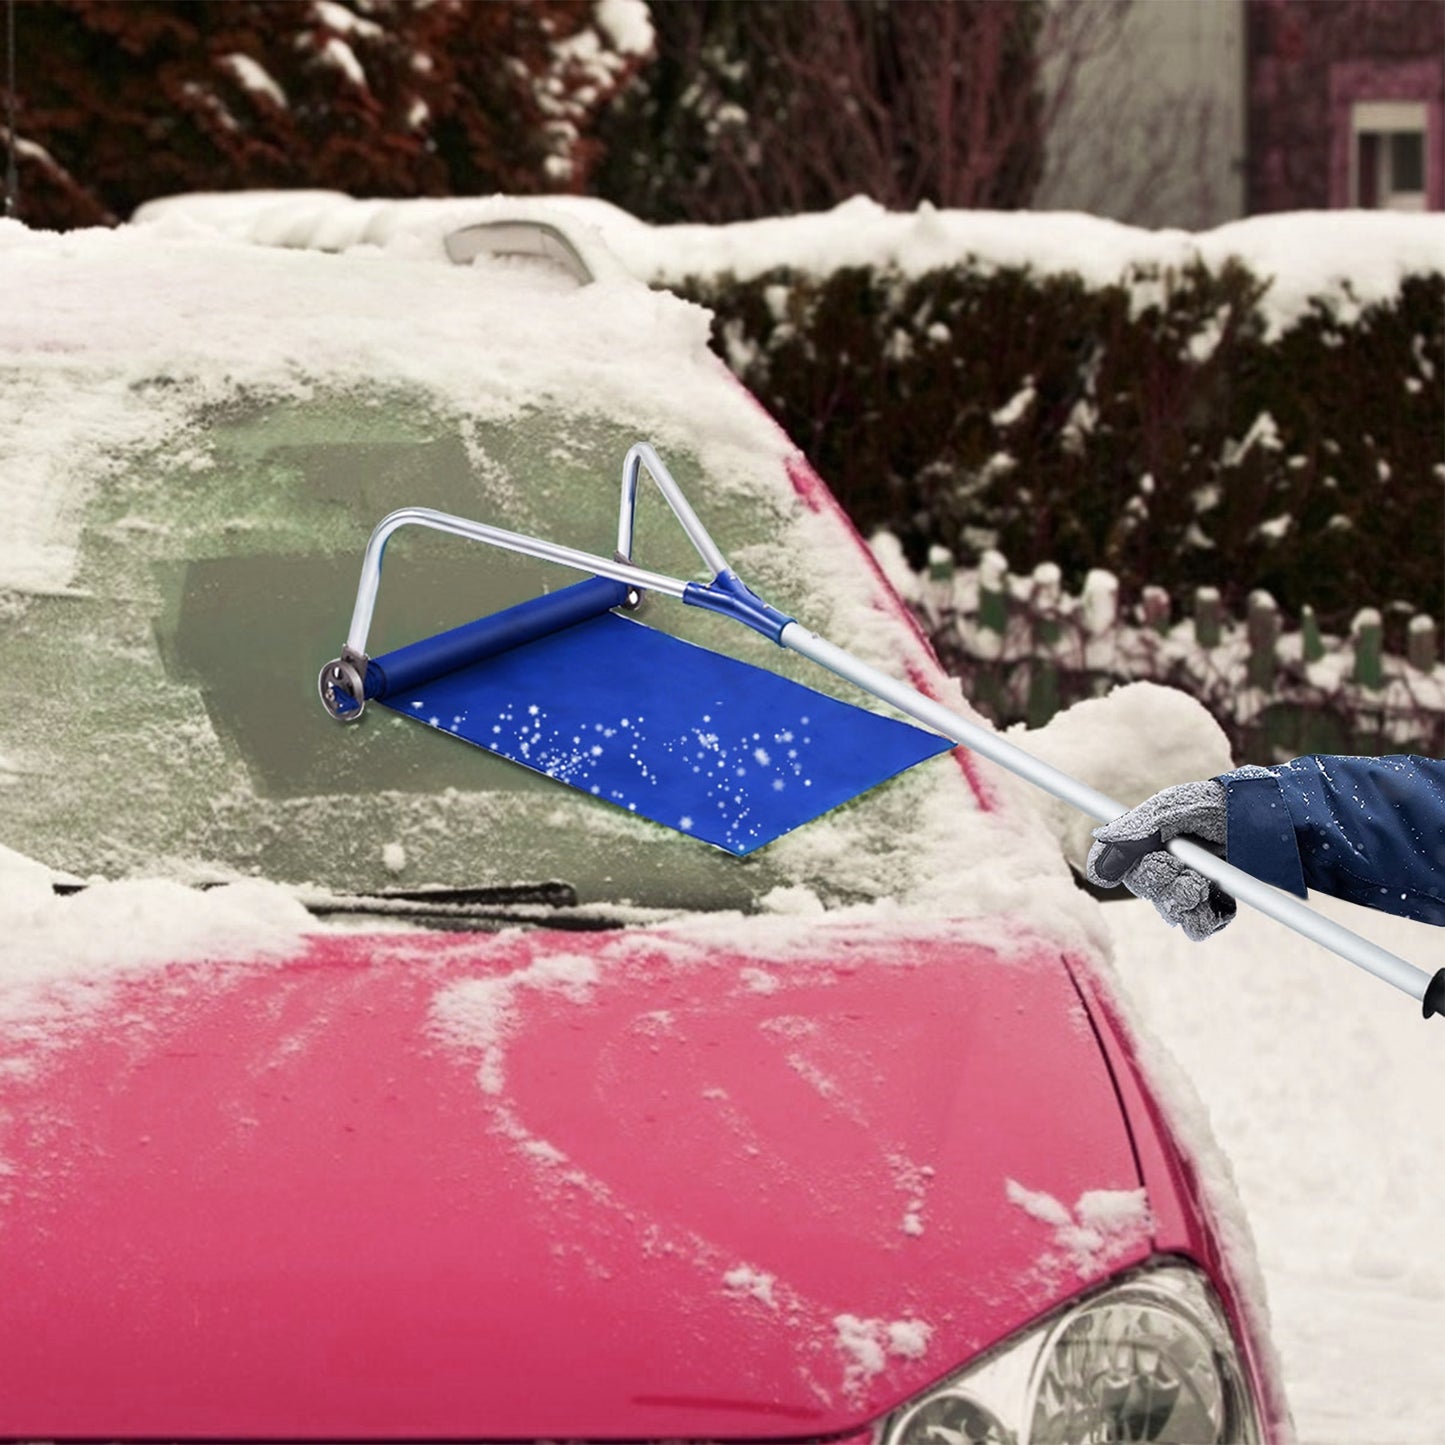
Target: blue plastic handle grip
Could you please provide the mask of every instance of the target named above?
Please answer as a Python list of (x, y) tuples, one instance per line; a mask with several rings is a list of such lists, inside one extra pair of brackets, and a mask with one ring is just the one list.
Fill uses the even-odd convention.
[(402, 647), (368, 662), (365, 681), (365, 697), (380, 700), (419, 688), (432, 679), (588, 620), (627, 602), (630, 589), (625, 583), (604, 578), (592, 578)]
[(780, 644), (782, 630), (795, 620), (766, 603), (730, 570), (723, 570), (708, 584), (690, 582), (685, 585), (682, 599), (686, 604), (730, 616)]

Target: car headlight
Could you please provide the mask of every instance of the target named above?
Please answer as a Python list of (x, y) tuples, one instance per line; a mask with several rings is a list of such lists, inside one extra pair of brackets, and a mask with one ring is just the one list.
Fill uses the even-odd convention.
[(1190, 1267), (1172, 1264), (1144, 1269), (1070, 1306), (896, 1412), (885, 1424), (880, 1445), (1102, 1445), (1108, 1442), (1154, 1442), (1158, 1445), (1259, 1445), (1258, 1419), (1223, 1312), (1204, 1278)]

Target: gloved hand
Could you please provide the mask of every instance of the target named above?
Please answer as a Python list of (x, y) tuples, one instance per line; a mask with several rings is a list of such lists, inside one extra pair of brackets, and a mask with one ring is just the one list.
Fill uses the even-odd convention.
[(1094, 830), (1095, 839), (1085, 869), (1090, 880), (1107, 888), (1123, 883), (1133, 894), (1151, 901), (1168, 924), (1181, 926), (1188, 937), (1198, 942), (1227, 925), (1236, 913), (1235, 899), (1197, 872), (1178, 861), (1162, 845), (1181, 834), (1222, 846), (1226, 839), (1226, 795), (1222, 784), (1209, 780), (1168, 787), (1117, 819)]

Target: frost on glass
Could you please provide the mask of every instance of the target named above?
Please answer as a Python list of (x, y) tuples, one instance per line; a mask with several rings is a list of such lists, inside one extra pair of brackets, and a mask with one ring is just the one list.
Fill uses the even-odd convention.
[[(315, 675), (346, 638), (364, 544), (374, 523), (400, 505), (430, 506), (605, 554), (615, 545), (621, 460), (636, 435), (610, 420), (539, 411), (499, 422), (444, 415), (412, 396), (322, 396), (206, 412), (165, 451), (110, 457), (104, 476), (89, 479), (74, 585), (62, 595), (9, 595), (0, 646), (14, 704), (0, 715), (5, 843), (62, 870), (113, 877), (158, 870), (189, 878), (248, 874), (351, 891), (409, 884), (487, 885), (555, 878), (575, 884), (583, 900), (741, 907), (781, 884), (805, 881), (827, 894), (828, 880), (799, 879), (784, 850), (743, 862), (572, 794), (551, 781), (374, 708), (357, 726), (337, 725), (318, 704)], [(579, 579), (579, 574), (429, 531), (406, 529), (391, 542), (368, 651), (374, 655)], [(769, 502), (710, 489), (699, 458), (672, 450), (668, 462), (731, 556), (745, 558), (758, 586), (782, 607), (806, 615), (811, 580), (777, 542), (780, 521)], [(654, 598), (644, 615), (651, 624), (836, 693), (828, 677), (727, 620)], [(699, 576), (698, 558), (647, 485), (639, 501), (636, 556), (644, 566), (686, 577)], [(900, 809), (880, 800), (877, 820), (885, 830), (904, 824)]]

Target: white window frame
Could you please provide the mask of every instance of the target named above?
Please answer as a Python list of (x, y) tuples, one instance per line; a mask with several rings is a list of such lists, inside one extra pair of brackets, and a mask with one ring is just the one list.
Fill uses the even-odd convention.
[(1381, 144), (1376, 208), (1401, 211), (1423, 211), (1427, 209), (1427, 196), (1424, 182), (1429, 173), (1429, 129), (1426, 103), (1417, 101), (1355, 101), (1351, 108), (1350, 195), (1353, 207), (1360, 205), (1359, 149), (1362, 134), (1375, 134), (1386, 142), (1391, 135), (1415, 133), (1420, 135), (1424, 158), (1421, 189), (1400, 192), (1392, 187), (1391, 148), (1388, 143)]

